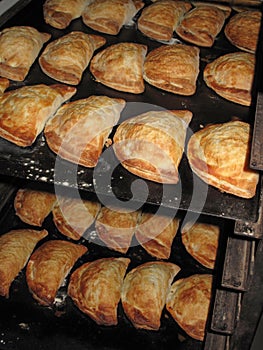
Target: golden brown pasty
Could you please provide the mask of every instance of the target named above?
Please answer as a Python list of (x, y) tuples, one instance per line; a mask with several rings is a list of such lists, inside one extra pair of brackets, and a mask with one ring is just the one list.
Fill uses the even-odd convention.
[(95, 226), (98, 236), (103, 243), (109, 248), (122, 253), (126, 253), (130, 246), (135, 229), (140, 213), (140, 211), (127, 211), (123, 208), (114, 208), (102, 207), (99, 213), (95, 222)]
[(60, 29), (64, 29), (69, 26), (72, 20), (79, 18), (84, 10), (85, 6), (91, 1), (89, 0), (46, 0), (43, 6), (43, 13), (45, 22), (53, 27)]
[(214, 43), (215, 39), (220, 32), (225, 22), (226, 16), (224, 12), (215, 6), (204, 6), (206, 5), (196, 7), (185, 14), (180, 23), (175, 30), (178, 35), (184, 40), (198, 46), (205, 47), (212, 47)]
[(121, 300), (124, 311), (127, 317), (131, 322), (135, 328), (139, 329), (158, 330), (160, 327), (161, 319), (161, 315), (166, 302), (167, 295), (173, 280), (176, 275), (180, 270), (180, 267), (170, 262), (148, 262), (138, 266), (129, 272), (126, 276), (122, 287)]
[(258, 42), (261, 23), (261, 19), (262, 15), (260, 11), (244, 11), (246, 12), (241, 12), (235, 15), (230, 19), (225, 28), (224, 32), (227, 38), (233, 45), (242, 50), (252, 53), (256, 52)]
[(185, 224), (181, 231), (182, 241), (188, 253), (192, 256), (199, 262), (206, 267), (212, 269), (214, 268), (217, 254), (219, 239), (220, 230), (219, 226), (200, 222), (195, 222), (194, 224), (190, 223)]
[(183, 154), (187, 127), (192, 117), (192, 112), (186, 110), (163, 111), (150, 111), (128, 119), (120, 124), (114, 136), (114, 142), (113, 147), (116, 155), (125, 169), (136, 175), (149, 180), (161, 183), (173, 184), (178, 182), (178, 167)]
[(46, 124), (44, 131), (47, 143), (51, 150), (62, 158), (77, 164), (87, 167), (95, 167), (101, 154), (103, 148), (113, 127), (117, 124), (121, 112), (125, 105), (125, 101), (121, 99), (104, 96), (90, 96), (87, 98), (73, 101), (63, 105), (56, 113)]
[(68, 294), (73, 300), (77, 307), (83, 312), (89, 316), (99, 325), (110, 326), (117, 325), (118, 321), (117, 316), (117, 309), (121, 294), (121, 288), (123, 283), (123, 279), (130, 261), (128, 258), (103, 258), (91, 262), (85, 263), (72, 273), (68, 289)]
[(188, 145), (187, 156), (192, 170), (205, 182), (225, 192), (244, 198), (250, 198), (254, 196), (256, 191), (256, 187), (259, 179), (259, 174), (255, 171), (249, 169), (249, 160), (251, 136), (250, 124), (240, 121), (231, 121), (226, 123), (209, 125), (193, 134), (190, 139)]
[(151, 38), (157, 40), (161, 40), (168, 41), (172, 39), (173, 33), (181, 18), (185, 13), (191, 9), (191, 4), (187, 2), (183, 1), (165, 0), (160, 0), (144, 8), (138, 20), (138, 28), (142, 33)]
[(154, 86), (163, 90), (182, 95), (193, 95), (196, 90), (196, 82), (199, 72), (199, 48), (193, 46), (181, 44), (174, 44), (172, 45), (163, 45), (158, 48), (151, 51), (147, 56), (144, 63), (144, 71), (143, 76), (145, 81)]
[(9, 291), (11, 284), (15, 278), (19, 273), (25, 266), (37, 243), (49, 234), (46, 230), (39, 231), (30, 229), (15, 229), (17, 230), (12, 230), (0, 236), (0, 295), (5, 297), (9, 297)]
[(143, 69), (143, 65), (147, 50), (146, 46), (142, 44), (127, 42), (122, 42), (109, 46), (95, 55), (91, 60), (90, 69), (96, 80), (96, 81), (116, 90), (138, 94), (144, 92)]
[(225, 18), (228, 18), (230, 15), (232, 11), (232, 8), (226, 4), (224, 4), (217, 2), (209, 2), (205, 1), (205, 4), (204, 1), (193, 1), (192, 3), (194, 7), (204, 6), (211, 6), (216, 7), (223, 11), (225, 14)]
[(79, 240), (83, 235), (87, 229), (91, 226), (95, 219), (99, 211), (101, 206), (99, 202), (84, 200), (80, 198), (65, 197), (60, 196), (57, 198), (57, 202), (52, 211), (53, 217), (53, 221), (58, 230), (64, 235), (74, 240)]
[(170, 256), (173, 240), (176, 235), (179, 226), (180, 220), (176, 218), (166, 215), (159, 215), (147, 212), (143, 212), (136, 228), (135, 232), (135, 236), (140, 245), (151, 255), (159, 259), (168, 259)]
[(22, 221), (28, 224), (36, 226), (41, 226), (44, 220), (50, 213), (56, 201), (56, 197), (54, 193), (51, 193), (43, 191), (39, 191), (25, 188), (26, 189), (19, 189), (16, 194), (14, 202), (14, 206), (16, 214)]
[(114, 35), (118, 34), (122, 27), (130, 23), (138, 11), (144, 6), (143, 1), (137, 0), (93, 0), (87, 5), (85, 9), (82, 13), (82, 19), (84, 23), (89, 27), (97, 31), (108, 34)]
[(95, 50), (105, 44), (106, 40), (102, 37), (77, 31), (73, 31), (49, 43), (44, 50), (39, 59), (40, 66), (44, 73), (56, 80), (65, 83), (75, 85), (79, 84), (84, 71), (87, 67)]
[(207, 64), (204, 70), (203, 76), (205, 83), (219, 95), (228, 100), (243, 105), (250, 106), (251, 102), (251, 92), (253, 83), (255, 66), (255, 57), (253, 54), (245, 52), (235, 52), (220, 56), (212, 62)]
[(32, 145), (38, 136), (42, 131), (46, 122), (54, 113), (60, 105), (74, 95), (76, 91), (76, 88), (61, 84), (57, 84), (49, 86), (42, 84), (26, 86), (6, 92), (0, 96), (0, 137), (1, 137), (22, 147), (26, 147)]
[(204, 338), (205, 331), (211, 298), (212, 282), (212, 275), (206, 274), (197, 274), (186, 278), (180, 279), (173, 283), (167, 298), (166, 305), (167, 310), (182, 329), (192, 338), (202, 341)]
[(0, 94), (4, 93), (4, 91), (8, 88), (10, 83), (8, 79), (6, 78), (4, 78), (0, 77)]
[(75, 263), (82, 255), (86, 253), (87, 249), (85, 246), (61, 240), (49, 240), (41, 245), (31, 256), (28, 262), (26, 272), (26, 278), (29, 289), (35, 300), (37, 300), (39, 304), (46, 306), (51, 306), (54, 302), (57, 292), (63, 281), (70, 271)]
[(16, 26), (3, 29), (0, 33), (0, 76), (17, 81), (23, 81), (27, 75), (32, 65), (36, 59), (44, 43), (50, 39), (51, 35), (47, 33), (42, 33), (30, 26)]

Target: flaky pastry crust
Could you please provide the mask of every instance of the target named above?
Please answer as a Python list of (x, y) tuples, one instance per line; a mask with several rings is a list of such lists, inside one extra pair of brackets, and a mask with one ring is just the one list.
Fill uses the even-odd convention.
[(188, 124), (191, 120), (192, 116), (191, 112), (187, 110), (177, 110), (172, 111), (149, 111), (135, 117), (129, 118), (120, 124), (113, 138), (114, 142), (113, 147), (116, 155), (125, 169), (136, 175), (149, 180), (161, 183), (178, 183), (178, 167), (183, 154), (186, 132)]
[(116, 90), (138, 94), (143, 92), (145, 88), (143, 78), (143, 65), (147, 50), (146, 45), (128, 42), (123, 42), (115, 44), (109, 46), (95, 55), (92, 59), (90, 65), (90, 72), (95, 76), (96, 81)]
[(103, 258), (91, 262), (85, 263), (72, 273), (68, 289), (68, 293), (78, 308), (94, 320), (99, 325), (110, 326), (117, 325), (118, 321), (117, 314), (117, 309), (121, 295), (121, 288), (123, 283), (123, 279), (130, 261), (128, 258)]
[(12, 90), (6, 92), (0, 96), (0, 137), (1, 137), (19, 146), (24, 147), (31, 146), (35, 141), (37, 137), (42, 131), (48, 119), (53, 115), (60, 105), (74, 95), (76, 91), (76, 88), (61, 84), (56, 84), (48, 86), (43, 84), (25, 86)]
[(160, 262), (148, 262), (138, 266), (130, 271), (126, 276), (122, 287), (121, 300), (124, 311), (127, 317), (131, 322), (135, 328), (140, 329), (154, 330), (155, 331), (160, 328), (161, 320), (161, 315), (166, 301), (167, 295), (173, 280), (176, 275), (180, 270), (178, 266), (172, 263), (158, 261)]
[(227, 100), (246, 106), (250, 106), (252, 98), (251, 93), (253, 83), (255, 66), (255, 55), (245, 52), (235, 52), (220, 56), (212, 62), (207, 64), (204, 70), (203, 76), (205, 83), (219, 95)]
[(15, 26), (3, 29), (0, 33), (0, 76), (16, 81), (23, 81), (26, 77), (31, 67), (38, 55), (44, 44), (50, 39), (51, 35), (47, 33), (42, 33), (30, 26)]
[(10, 287), (13, 281), (19, 273), (25, 266), (37, 243), (48, 235), (48, 231), (44, 230), (39, 231), (31, 229), (15, 229), (17, 230), (12, 230), (0, 236), (0, 295), (9, 298), (9, 293)]
[(151, 51), (146, 57), (144, 64), (144, 71), (143, 76), (145, 81), (156, 87), (166, 91), (181, 95), (193, 95), (196, 90), (196, 82), (199, 72), (199, 48), (192, 46), (181, 44), (174, 44), (172, 45), (163, 45), (158, 48)]
[(59, 288), (78, 259), (87, 252), (87, 248), (83, 245), (73, 243), (61, 240), (49, 240), (41, 245), (31, 256), (28, 262), (26, 270), (26, 278), (28, 287), (34, 298), (40, 305), (47, 306), (52, 306), (55, 300), (56, 295)]
[(190, 139), (188, 145), (187, 156), (192, 169), (202, 180), (224, 192), (230, 193), (237, 196), (245, 198), (251, 198), (255, 195), (257, 184), (259, 179), (259, 175), (256, 171), (249, 169), (249, 160), (251, 136), (250, 124), (240, 121), (231, 121), (226, 123), (209, 125), (193, 134)]
[(24, 222), (28, 224), (41, 227), (44, 220), (51, 212), (56, 201), (56, 197), (54, 193), (44, 192), (46, 191), (39, 191), (25, 188), (23, 189), (19, 189), (16, 194), (14, 202), (14, 208), (17, 216)]
[(165, 0), (159, 0), (159, 1), (148, 6), (144, 8), (138, 20), (138, 28), (142, 33), (151, 38), (157, 40), (161, 40), (168, 41), (172, 39), (174, 30), (180, 21), (181, 17), (188, 11), (192, 8), (191, 4), (187, 2), (183, 1)]
[(226, 25), (224, 32), (227, 38), (233, 45), (242, 50), (252, 53), (256, 52), (259, 36), (262, 15), (260, 11), (246, 11), (235, 14)]
[(203, 275), (197, 274), (181, 279), (180, 279), (173, 283), (167, 297), (166, 308), (173, 318), (184, 331), (191, 337), (198, 340), (203, 341), (211, 299), (212, 283), (212, 275), (206, 274)]
[(86, 167), (95, 167), (104, 146), (112, 129), (117, 123), (120, 117), (120, 114), (125, 105), (125, 101), (121, 99), (104, 96), (97, 96), (93, 95), (83, 99), (77, 100), (64, 104), (46, 124), (44, 132), (47, 143), (51, 150), (62, 158), (74, 163), (82, 165)]
[(106, 43), (106, 39), (100, 36), (85, 33), (77, 31), (73, 31), (53, 41), (48, 44), (39, 58), (39, 63), (41, 68), (45, 74), (54, 79), (63, 83), (74, 85), (78, 85), (80, 82), (84, 71), (87, 67), (93, 55), (94, 51)]

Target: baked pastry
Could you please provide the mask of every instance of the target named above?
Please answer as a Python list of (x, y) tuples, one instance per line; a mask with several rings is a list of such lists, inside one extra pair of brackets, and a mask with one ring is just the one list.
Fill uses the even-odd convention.
[(178, 36), (184, 40), (195, 45), (203, 47), (212, 47), (214, 43), (215, 39), (220, 32), (225, 22), (226, 16), (222, 10), (215, 6), (207, 6), (199, 6), (194, 8), (185, 14), (180, 23), (175, 30)]
[(48, 86), (43, 84), (37, 84), (39, 85), (25, 86), (12, 90), (6, 92), (0, 96), (0, 137), (1, 137), (19, 146), (24, 147), (31, 146), (42, 131), (46, 122), (55, 112), (60, 105), (74, 95), (76, 91), (76, 88), (61, 84), (56, 84)]
[(51, 306), (54, 302), (57, 292), (73, 266), (80, 257), (86, 253), (87, 249), (85, 246), (61, 240), (49, 240), (41, 245), (31, 256), (28, 262), (26, 270), (26, 278), (29, 289), (35, 300), (37, 300), (40, 305), (47, 306)]
[(104, 45), (106, 41), (103, 37), (77, 31), (73, 31), (53, 41), (48, 44), (39, 58), (39, 64), (44, 73), (56, 80), (65, 83), (75, 85), (79, 84), (84, 71), (87, 67), (92, 57), (95, 50)]
[(262, 15), (260, 11), (247, 11), (238, 13), (233, 16), (226, 25), (224, 31), (225, 35), (230, 42), (235, 46), (240, 49), (252, 53), (256, 52), (259, 36)]
[(4, 93), (4, 91), (8, 88), (10, 83), (8, 79), (6, 78), (4, 78), (0, 77), (0, 94)]
[(89, 96), (89, 97), (64, 104), (47, 122), (44, 131), (45, 137), (48, 145), (52, 151), (68, 161), (88, 167), (95, 167), (101, 154), (103, 148), (113, 127), (117, 124), (121, 112), (125, 105), (125, 100), (117, 98), (112, 98), (105, 96)]
[(159, 215), (148, 212), (142, 212), (141, 216), (135, 231), (135, 236), (140, 245), (152, 256), (158, 259), (169, 259), (171, 251), (171, 247), (175, 236), (176, 236), (180, 221), (179, 219), (166, 215)]
[(227, 100), (246, 106), (250, 106), (251, 102), (251, 92), (253, 83), (255, 66), (255, 57), (253, 54), (245, 52), (233, 52), (220, 56), (212, 62), (207, 64), (204, 70), (203, 76), (205, 83), (219, 95)]
[(82, 13), (82, 19), (85, 25), (97, 31), (104, 33), (113, 35), (117, 35), (123, 26), (129, 24), (133, 18), (136, 14), (144, 5), (143, 1), (137, 0), (93, 0), (92, 2), (91, 0)]
[(161, 183), (173, 184), (178, 182), (178, 168), (183, 153), (187, 127), (192, 117), (192, 113), (187, 110), (177, 110), (173, 111), (150, 111), (134, 117), (129, 118), (120, 124), (114, 136), (114, 142), (113, 147), (116, 155), (125, 169), (136, 175), (149, 180)]
[(173, 318), (184, 331), (191, 337), (198, 340), (203, 341), (211, 299), (212, 283), (212, 275), (206, 274), (197, 274), (181, 279), (180, 279), (173, 283), (169, 292), (166, 303), (166, 308)]
[(147, 56), (144, 63), (144, 70), (143, 77), (145, 81), (154, 86), (163, 90), (182, 95), (193, 95), (196, 90), (196, 82), (199, 72), (199, 48), (193, 46), (181, 44), (174, 44), (170, 45), (163, 45), (151, 51)]
[(185, 247), (189, 254), (205, 267), (212, 269), (214, 268), (217, 254), (219, 239), (220, 230), (219, 226), (201, 222), (197, 222), (193, 223), (190, 222), (185, 224), (181, 230), (182, 241)]
[(64, 29), (69, 26), (72, 20), (79, 18), (84, 10), (85, 6), (91, 1), (89, 0), (46, 0), (43, 6), (43, 13), (45, 22), (55, 28), (60, 29)]
[(134, 234), (135, 228), (141, 211), (126, 211), (122, 208), (114, 208), (102, 207), (96, 219), (95, 224), (96, 231), (101, 241), (109, 248), (122, 253), (126, 253), (131, 245), (132, 238)]
[(40, 191), (29, 189), (23, 188), (25, 189), (19, 189), (16, 194), (14, 201), (14, 207), (16, 215), (24, 222), (30, 225), (38, 226), (41, 227), (44, 220), (50, 213), (56, 201), (56, 196), (54, 193), (50, 193), (45, 191)]
[(16, 81), (23, 81), (27, 75), (32, 65), (36, 59), (44, 43), (50, 39), (51, 35), (47, 33), (42, 33), (30, 26), (15, 26), (3, 29), (0, 33), (0, 76)]
[(146, 46), (141, 44), (128, 42), (122, 42), (109, 46), (95, 55), (92, 59), (90, 65), (90, 70), (96, 80), (96, 81), (116, 90), (138, 94), (144, 92), (143, 69), (143, 65), (147, 50)]
[(205, 182), (215, 187), (224, 192), (230, 193), (239, 197), (247, 198), (251, 198), (255, 195), (257, 183), (259, 179), (259, 175), (256, 171), (249, 169), (249, 160), (251, 136), (250, 124), (240, 121), (231, 121), (226, 123), (209, 125), (193, 134), (190, 138), (188, 145), (187, 155), (189, 163), (193, 171)]
[(194, 0), (192, 3), (194, 7), (204, 6), (211, 6), (216, 7), (223, 11), (225, 15), (225, 18), (228, 18), (230, 15), (232, 11), (232, 9), (229, 5), (220, 3), (218, 2), (207, 2), (206, 0), (204, 4), (204, 1), (196, 1)]
[(40, 231), (29, 229), (15, 229), (17, 230), (12, 230), (0, 236), (0, 295), (9, 298), (9, 293), (10, 287), (13, 281), (19, 273), (25, 266), (29, 258), (38, 242), (49, 234), (45, 229)]
[(79, 309), (90, 317), (99, 325), (108, 326), (117, 325), (118, 321), (117, 316), (117, 309), (120, 299), (123, 280), (127, 268), (131, 260), (127, 258), (104, 258), (86, 263), (82, 265), (72, 273), (68, 289), (68, 294), (73, 300), (76, 305)]
[(172, 39), (173, 33), (181, 18), (184, 14), (192, 8), (191, 3), (184, 1), (164, 0), (160, 0), (144, 8), (138, 20), (138, 28), (142, 33), (151, 38), (157, 40), (161, 40), (168, 41)]
[(95, 219), (99, 211), (101, 206), (99, 202), (84, 200), (80, 198), (65, 197), (60, 196), (57, 198), (57, 202), (52, 211), (53, 217), (53, 221), (59, 232), (69, 238), (75, 240), (79, 240), (83, 235), (87, 229), (91, 226)]
[(122, 287), (121, 300), (124, 312), (135, 328), (139, 329), (156, 330), (160, 329), (161, 319), (161, 315), (166, 302), (166, 298), (171, 285), (176, 274), (180, 271), (180, 267), (170, 262), (147, 262), (131, 270), (126, 276)]

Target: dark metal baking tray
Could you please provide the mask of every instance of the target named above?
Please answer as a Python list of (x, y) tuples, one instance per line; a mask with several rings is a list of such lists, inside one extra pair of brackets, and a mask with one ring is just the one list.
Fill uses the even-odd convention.
[[(111, 148), (103, 153), (95, 170), (77, 166), (66, 161), (58, 159), (49, 149), (42, 132), (37, 139), (33, 146), (23, 149), (3, 139), (0, 140), (0, 171), (2, 175), (51, 184), (57, 184), (79, 189), (85, 192), (95, 192), (100, 195), (111, 196), (126, 201), (132, 199), (137, 203), (146, 202), (173, 208), (186, 210), (190, 213), (201, 213), (228, 218), (253, 222), (257, 220), (259, 204), (259, 187), (255, 197), (250, 200), (244, 199), (224, 193), (205, 184), (192, 174), (185, 153), (179, 168), (181, 182), (177, 185), (163, 185), (149, 181), (142, 180), (126, 171), (117, 161)], [(88, 68), (84, 73), (76, 95), (71, 100), (78, 99), (94, 94), (104, 94), (108, 96), (124, 98), (127, 103), (120, 120), (121, 121), (134, 114), (134, 110), (140, 112), (154, 108), (177, 109), (190, 109), (193, 113), (193, 118), (189, 130), (189, 135), (209, 123), (225, 122), (237, 118), (252, 123), (255, 112), (255, 103), (250, 107), (242, 106), (225, 100), (217, 95), (206, 86), (202, 78), (202, 72), (205, 65), (210, 61), (222, 54), (238, 50), (226, 40), (222, 30), (212, 49), (201, 48), (200, 58), (200, 72), (197, 83), (197, 92), (192, 96), (186, 97), (164, 92), (145, 83), (145, 92), (139, 95), (124, 93), (108, 88), (99, 83), (95, 82)], [(17, 25), (30, 25), (42, 31), (52, 33), (52, 40), (73, 30), (80, 30), (90, 34), (95, 32), (84, 25), (81, 19), (74, 20), (68, 28), (62, 31), (54, 28), (44, 23), (42, 8), (44, 1), (37, 1), (33, 0), (4, 24), (2, 28)], [(103, 35), (107, 41), (105, 47), (114, 43), (124, 41), (130, 41), (146, 44), (149, 51), (162, 44), (143, 36), (135, 27), (124, 27), (118, 36)], [(42, 72), (36, 60), (24, 82), (12, 82), (10, 89), (24, 85), (40, 83), (50, 84), (56, 82)], [(54, 169), (59, 169), (58, 174), (54, 173)]]
[[(96, 350), (130, 350), (142, 347), (148, 350), (163, 350), (175, 348), (181, 350), (202, 350), (203, 342), (197, 341), (187, 336), (164, 309), (161, 321), (161, 327), (159, 331), (136, 330), (130, 323), (124, 314), (120, 303), (118, 310), (118, 326), (108, 327), (99, 326), (77, 308), (66, 294), (68, 278), (57, 294), (62, 301), (55, 304), (53, 308), (49, 308), (38, 305), (28, 290), (25, 278), (25, 269), (23, 269), (11, 286), (9, 300), (0, 296), (0, 350), (9, 350), (47, 349)], [(220, 285), (220, 279), (225, 250), (227, 233), (233, 230), (232, 221), (210, 216), (201, 216), (201, 221), (219, 225), (221, 232), (217, 259), (214, 271), (206, 268), (201, 265), (186, 252), (181, 240), (180, 227), (173, 243), (171, 257), (167, 260), (177, 264), (182, 268), (176, 279), (197, 273), (213, 273), (215, 282), (214, 290)], [(100, 244), (96, 244), (96, 235), (94, 225), (87, 230), (84, 236), (88, 239), (82, 239), (75, 244), (82, 243), (88, 247), (88, 251), (75, 265), (72, 271), (83, 263), (104, 257), (123, 256), (119, 253), (115, 252)], [(0, 214), (0, 235), (12, 229), (33, 227), (24, 223), (16, 216), (13, 204), (16, 191), (13, 192)], [(141, 246), (134, 244), (125, 255), (131, 259), (129, 270), (134, 267), (145, 262), (154, 260)], [(41, 244), (48, 239), (67, 239), (55, 228), (51, 213), (41, 226), (49, 231), (49, 237), (38, 244)], [(232, 306), (228, 305), (227, 310), (229, 314), (235, 315), (235, 309), (229, 312)], [(180, 211), (177, 215), (183, 219), (185, 213)], [(217, 314), (223, 316), (223, 307), (219, 314), (217, 304)], [(219, 323), (219, 315), (216, 322)]]

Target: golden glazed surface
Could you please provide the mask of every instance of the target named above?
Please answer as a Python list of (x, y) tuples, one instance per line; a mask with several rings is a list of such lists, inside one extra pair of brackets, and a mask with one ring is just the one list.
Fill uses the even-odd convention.
[(204, 274), (206, 275), (200, 275), (196, 274), (186, 278), (180, 279), (174, 282), (167, 297), (166, 308), (173, 318), (186, 333), (193, 338), (202, 341), (204, 338), (206, 324), (211, 300), (212, 282), (212, 275)]
[(118, 321), (117, 314), (117, 309), (121, 294), (121, 289), (125, 272), (131, 260), (127, 258), (103, 258), (86, 263), (72, 273), (68, 289), (68, 293), (78, 308), (94, 320), (99, 325), (110, 326), (117, 325)]
[(255, 194), (259, 176), (258, 172), (249, 169), (248, 163), (250, 151), (251, 133), (250, 124), (240, 121), (232, 121), (227, 123), (210, 125), (198, 131), (192, 135), (189, 141), (187, 155), (192, 170), (204, 181), (222, 191), (244, 198), (252, 198)]

